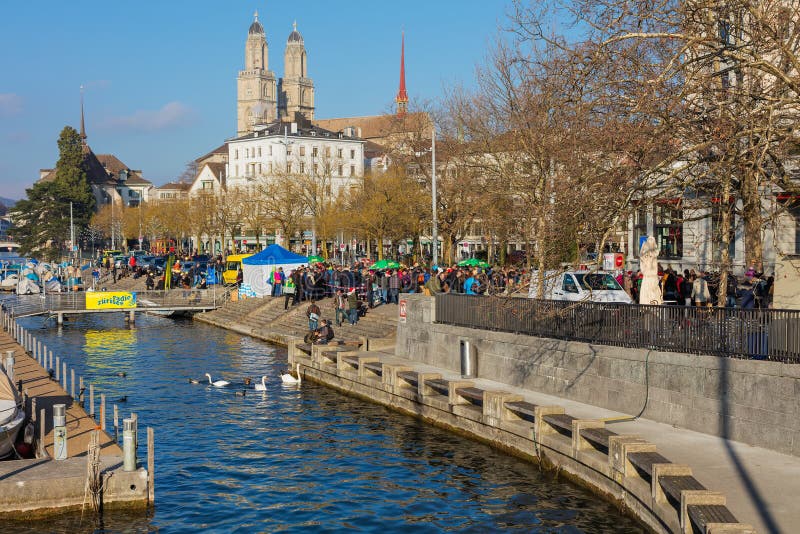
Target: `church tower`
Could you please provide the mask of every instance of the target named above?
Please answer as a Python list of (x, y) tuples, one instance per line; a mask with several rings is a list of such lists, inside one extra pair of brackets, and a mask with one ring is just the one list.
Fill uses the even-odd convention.
[(288, 37), (285, 52), (285, 73), (280, 82), (279, 93), (279, 105), (280, 116), (282, 120), (294, 121), (299, 113), (308, 121), (314, 120), (314, 88), (313, 81), (308, 77), (307, 68), (307, 55), (302, 36), (297, 30), (296, 21), (293, 25), (293, 30)]
[(276, 80), (274, 72), (268, 70), (268, 46), (263, 26), (258, 20), (258, 11), (254, 15), (254, 20), (249, 29), (245, 49), (245, 63), (244, 70), (240, 71), (237, 80), (237, 135), (241, 136), (254, 130), (255, 124), (265, 124), (275, 120), (277, 111), (277, 91)]
[(401, 38), (400, 74), (399, 89), (395, 99), (397, 106), (396, 112), (398, 117), (403, 117), (407, 111), (408, 97), (406, 89), (404, 59), (404, 33), (403, 31)]

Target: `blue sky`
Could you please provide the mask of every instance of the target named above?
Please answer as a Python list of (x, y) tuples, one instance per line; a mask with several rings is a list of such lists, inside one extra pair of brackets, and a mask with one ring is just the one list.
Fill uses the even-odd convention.
[(137, 2), (77, 1), (9, 2), (0, 18), (0, 147), (0, 197), (20, 198), (37, 177), (39, 168), (53, 167), (58, 156), (56, 142), (60, 130), (67, 124), (79, 128), (79, 86), (85, 86), (87, 140), (95, 153), (112, 153), (157, 185), (177, 177), (189, 161), (210, 150), (235, 133), (236, 75), (243, 66), (245, 38), (256, 8), (267, 33), (270, 69), (282, 76), (284, 46), (295, 19), (304, 38), (316, 94), (316, 116), (320, 118), (377, 114), (388, 110), (397, 91), (401, 29), (406, 32), (406, 77), (410, 99), (440, 100), (447, 86), (457, 83), (472, 87), (475, 65), (482, 61), (509, 9), (508, 0), (407, 0), (403, 1), (315, 0), (274, 2), (238, 0), (234, 2), (141, 0)]

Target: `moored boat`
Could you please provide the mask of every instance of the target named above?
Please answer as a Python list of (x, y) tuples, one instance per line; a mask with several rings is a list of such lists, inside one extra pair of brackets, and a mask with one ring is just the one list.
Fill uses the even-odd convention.
[(25, 414), (21, 407), (21, 401), (18, 392), (5, 372), (0, 372), (0, 458), (4, 458), (12, 454), (16, 439), (25, 419)]

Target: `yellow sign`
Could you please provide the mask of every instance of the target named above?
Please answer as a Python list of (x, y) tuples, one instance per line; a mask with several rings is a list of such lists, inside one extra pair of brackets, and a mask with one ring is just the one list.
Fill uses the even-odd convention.
[(130, 292), (86, 292), (86, 309), (125, 309), (136, 308), (137, 301), (136, 298), (136, 293)]

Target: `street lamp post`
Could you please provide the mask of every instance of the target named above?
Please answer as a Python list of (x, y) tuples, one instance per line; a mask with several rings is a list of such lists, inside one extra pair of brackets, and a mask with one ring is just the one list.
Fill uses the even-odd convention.
[(432, 156), (432, 238), (431, 242), (432, 260), (432, 265), (438, 264), (438, 226), (437, 203), (436, 170), (435, 135), (435, 124), (432, 129), (432, 146), (431, 150)]

